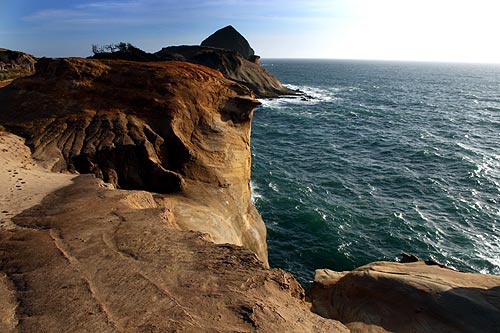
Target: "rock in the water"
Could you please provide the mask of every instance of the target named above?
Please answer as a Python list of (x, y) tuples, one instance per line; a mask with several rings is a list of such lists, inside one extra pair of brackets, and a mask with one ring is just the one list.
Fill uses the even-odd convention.
[(230, 25), (225, 27), (218, 30), (201, 42), (201, 46), (213, 47), (218, 48), (235, 51), (245, 58), (248, 59), (252, 59), (255, 55), (254, 51), (248, 42), (233, 26)]
[(324, 317), (341, 321), (349, 327), (352, 332), (466, 332), (500, 332), (500, 276), (466, 273), (456, 271), (422, 261), (407, 263), (375, 262), (349, 272), (340, 273), (327, 270), (317, 270), (315, 280), (310, 293), (314, 311)]

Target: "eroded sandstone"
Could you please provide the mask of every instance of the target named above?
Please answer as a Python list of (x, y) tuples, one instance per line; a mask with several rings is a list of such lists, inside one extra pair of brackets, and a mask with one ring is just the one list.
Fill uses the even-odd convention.
[(149, 192), (112, 189), (90, 175), (81, 175), (73, 180), (73, 184), (55, 192), (45, 198), (42, 203), (15, 216), (13, 220), (18, 228), (8, 231), (0, 231), (0, 329), (4, 332), (349, 332), (342, 324), (322, 318), (310, 312), (303, 299), (304, 291), (290, 274), (280, 270), (269, 270), (251, 251), (229, 244), (217, 245), (206, 240), (206, 235), (198, 232), (176, 230), (169, 222), (174, 206), (157, 204), (155, 196)]
[(338, 320), (345, 324), (354, 332), (500, 332), (500, 276), (459, 272), (433, 263), (428, 265), (423, 260), (408, 263), (374, 262), (349, 272), (335, 272), (328, 270), (317, 270), (314, 284), (310, 293), (314, 311), (326, 318)]
[(225, 78), (222, 74), (206, 67), (183, 62), (164, 62), (144, 63), (110, 60), (68, 58), (64, 59), (42, 59), (37, 64), (37, 73), (29, 77), (18, 79), (0, 91), (0, 123), (21, 136), (26, 137), (36, 159), (53, 171), (91, 173), (118, 188), (141, 190), (172, 195), (163, 199), (178, 202), (177, 207), (183, 207), (176, 218), (176, 227), (210, 233), (214, 242), (241, 245), (255, 252), (262, 261), (267, 264), (266, 230), (263, 222), (250, 200), (250, 125), (254, 108), (259, 104), (249, 89)]

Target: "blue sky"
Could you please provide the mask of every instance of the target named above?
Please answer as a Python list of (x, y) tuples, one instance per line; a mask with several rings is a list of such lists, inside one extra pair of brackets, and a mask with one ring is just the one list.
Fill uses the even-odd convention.
[(247, 38), (257, 53), (266, 58), (326, 58), (443, 61), (500, 62), (500, 47), (498, 42), (500, 2), (493, 0), (348, 0), (274, 1), (210, 0), (206, 1), (134, 0), (116, 1), (95, 0), (0, 0), (0, 47), (20, 50), (39, 56), (90, 56), (91, 45), (123, 42), (129, 42), (147, 51), (157, 51), (164, 46), (184, 44), (198, 44), (206, 37), (219, 28), (231, 24)]

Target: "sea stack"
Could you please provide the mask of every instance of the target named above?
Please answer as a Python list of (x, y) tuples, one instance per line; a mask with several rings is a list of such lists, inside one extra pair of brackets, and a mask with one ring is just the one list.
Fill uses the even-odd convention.
[(201, 45), (188, 45), (166, 47), (155, 53), (158, 58), (164, 60), (173, 60), (189, 62), (209, 67), (220, 72), (227, 78), (242, 84), (252, 90), (258, 98), (268, 98), (277, 97), (283, 95), (292, 95), (298, 93), (283, 86), (280, 81), (259, 64), (260, 57), (256, 55), (254, 51), (246, 39), (233, 26), (226, 26), (211, 35), (202, 41)]
[(229, 25), (225, 27), (218, 30), (201, 42), (201, 46), (215, 47), (228, 50), (232, 50), (237, 52), (244, 57), (249, 60), (254, 58), (255, 53), (248, 42), (233, 26)]

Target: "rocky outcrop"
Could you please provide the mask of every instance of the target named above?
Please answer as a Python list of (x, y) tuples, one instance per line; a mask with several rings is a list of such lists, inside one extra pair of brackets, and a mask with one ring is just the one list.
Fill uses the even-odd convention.
[(202, 46), (174, 46), (166, 47), (153, 54), (145, 52), (127, 43), (122, 43), (109, 45), (103, 48), (117, 51), (107, 52), (94, 45), (94, 54), (93, 59), (122, 60), (142, 62), (165, 61), (183, 61), (205, 66), (219, 71), (227, 78), (243, 85), (252, 90), (258, 98), (277, 97), (283, 95), (296, 95), (301, 93), (284, 87), (279, 80), (259, 65), (259, 56), (255, 55), (247, 40), (231, 26), (229, 26), (218, 31), (202, 42)]
[(277, 97), (283, 95), (297, 95), (298, 91), (293, 91), (283, 86), (280, 81), (261, 66), (259, 64), (260, 57), (256, 55), (247, 40), (232, 26), (228, 26), (220, 29), (203, 41), (200, 46), (173, 46), (164, 48), (155, 54), (162, 59), (185, 61), (206, 66), (219, 71), (226, 77), (237, 82), (244, 85), (253, 91), (257, 97), (267, 98), (272, 97)]
[(211, 47), (235, 51), (236, 52), (245, 58), (249, 60), (255, 58), (255, 53), (248, 42), (233, 26), (230, 25), (225, 27), (218, 30), (201, 42), (201, 46)]
[(0, 80), (6, 80), (24, 76), (32, 74), (35, 69), (36, 58), (28, 54), (21, 52), (4, 49), (0, 47)]
[(226, 77), (239, 83), (244, 85), (253, 91), (257, 97), (275, 97), (283, 95), (292, 95), (298, 93), (283, 86), (280, 81), (261, 66), (255, 60), (248, 60), (235, 51), (203, 46), (171, 46), (163, 49), (156, 54), (162, 58), (189, 62), (209, 67), (219, 71)]
[[(268, 270), (251, 251), (232, 245), (217, 245), (207, 241), (207, 235), (197, 232), (176, 230), (173, 224), (175, 205), (159, 205), (157, 199), (162, 196), (150, 192), (112, 189), (90, 175), (81, 175), (74, 179), (72, 184), (49, 195), (40, 204), (13, 217), (14, 229), (0, 233), (0, 332), (15, 332), (349, 332), (340, 322), (325, 319), (310, 312), (307, 303), (303, 302), (304, 291), (290, 274), (280, 270)], [(197, 205), (203, 205), (201, 198)]]
[(246, 246), (267, 265), (266, 229), (250, 198), (250, 122), (257, 102), (248, 88), (228, 80), (219, 73), (206, 67), (182, 62), (139, 63), (135, 62), (70, 58), (72, 59), (45, 59), (38, 62), (36, 75), (17, 80), (0, 91), (0, 124), (26, 138), (35, 158), (52, 170), (93, 174), (118, 188), (150, 191), (166, 195), (157, 200), (173, 205), (175, 212), (170, 222), (177, 228), (195, 230), (210, 234), (212, 241)]
[(315, 280), (310, 293), (314, 311), (324, 317), (339, 320), (348, 326), (354, 332), (500, 332), (500, 276), (465, 273), (449, 269), (432, 262), (417, 261), (406, 263), (375, 262), (349, 272), (335, 272), (327, 270), (317, 270)]

